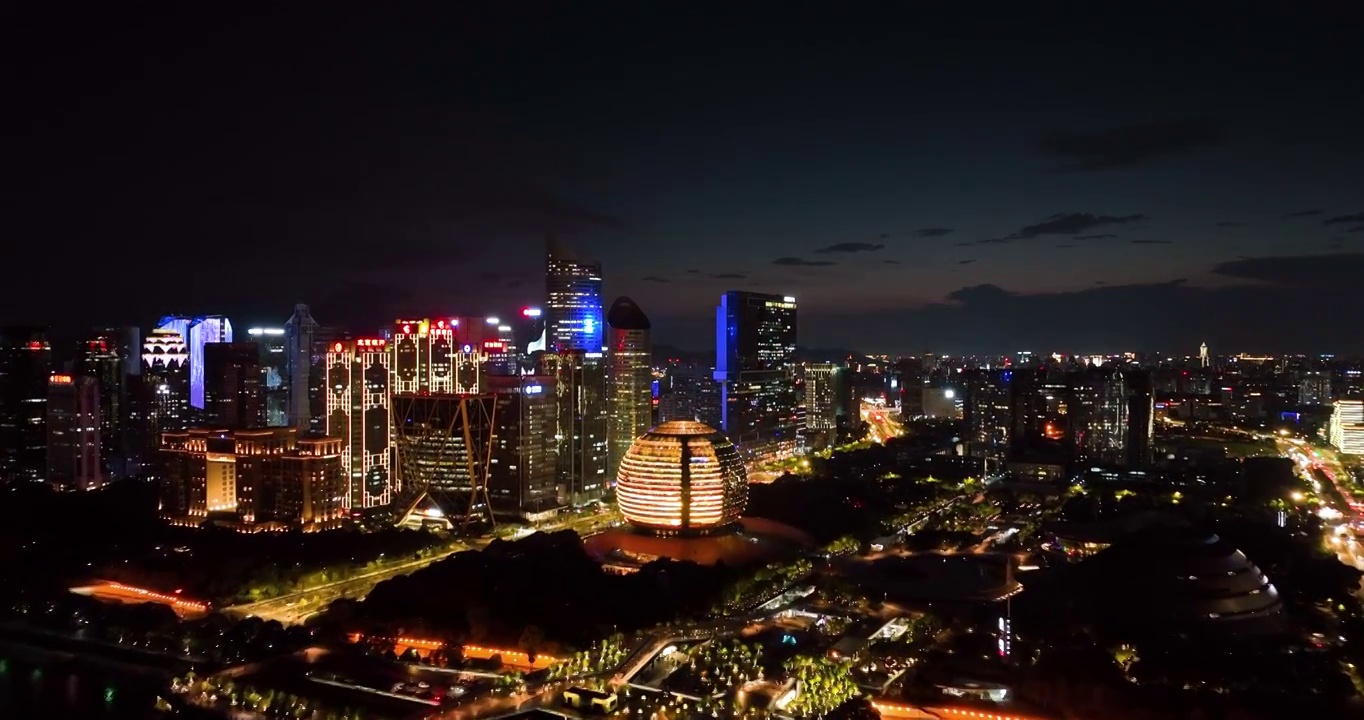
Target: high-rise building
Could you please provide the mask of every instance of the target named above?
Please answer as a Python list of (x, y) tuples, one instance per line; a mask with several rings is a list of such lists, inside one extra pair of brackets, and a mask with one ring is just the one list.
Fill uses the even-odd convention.
[[(325, 371), (320, 373), (316, 371), (320, 364), (319, 354), (325, 355), (325, 348), (320, 354), (316, 348), (319, 332), (319, 324), (311, 317), (307, 304), (297, 304), (291, 317), (285, 324), (286, 367), (288, 394), (287, 426), (320, 430), (320, 428), (311, 428), (311, 420), (315, 417), (310, 398), (319, 394), (313, 391), (316, 384), (319, 388), (323, 383), (313, 383), (316, 375), (325, 375)], [(323, 417), (319, 412), (316, 417)]]
[(967, 372), (963, 407), (966, 453), (970, 457), (984, 459), (987, 474), (1000, 468), (1008, 453), (1011, 423), (1010, 406), (1010, 383), (1014, 371), (1006, 369), (978, 369)]
[(169, 329), (178, 333), (185, 341), (188, 353), (189, 393), (189, 405), (196, 411), (202, 411), (204, 407), (204, 363), (203, 352), (204, 346), (210, 343), (219, 343), (232, 342), (233, 336), (231, 323), (226, 317), (213, 315), (193, 317), (175, 315), (163, 317), (156, 326), (157, 330)]
[(1209, 365), (1209, 350), (1206, 342), (1200, 344), (1199, 353), (1199, 363), (1201, 368), (1207, 368)]
[(581, 504), (599, 499), (613, 484), (614, 479), (608, 477), (607, 411), (605, 397), (605, 376), (602, 353), (570, 350), (557, 353), (546, 352), (541, 356), (539, 374), (553, 377), (556, 396), (556, 437), (558, 441), (559, 480), (563, 488), (563, 499), (572, 504)]
[(717, 310), (717, 355), (714, 378), (721, 388), (721, 427), (749, 461), (784, 456), (795, 451), (797, 437), (797, 408), (799, 404), (794, 375), (794, 355), (797, 333), (797, 305), (795, 298), (731, 290), (723, 296)]
[(140, 345), (138, 328), (102, 328), (79, 346), (72, 374), (77, 377), (91, 377), (98, 383), (102, 472), (105, 478), (125, 477), (129, 471), (127, 460), (133, 453), (127, 444), (130, 434), (125, 429), (134, 411), (132, 405), (132, 391), (135, 386), (128, 381), (133, 369), (129, 362), (140, 362)]
[(652, 416), (652, 347), (650, 337), (651, 323), (635, 302), (627, 297), (620, 297), (612, 305), (607, 315), (609, 330), (606, 358), (607, 367), (606, 380), (608, 463), (607, 476), (614, 479), (621, 460), (637, 438), (650, 429)]
[(1335, 401), (1329, 427), (1329, 442), (1342, 453), (1354, 455), (1364, 454), (1364, 401), (1356, 399), (1344, 399)]
[(378, 338), (362, 338), (353, 340), (333, 342), (326, 356), (326, 435), (342, 439), (341, 461), (345, 478), (344, 507), (358, 509), (388, 504), (399, 487), (391, 466), (391, 423), (390, 355), (386, 340)]
[(153, 442), (159, 443), (159, 432), (184, 429), (190, 425), (188, 349), (184, 338), (175, 330), (168, 328), (153, 330), (147, 337), (142, 348), (144, 402), (148, 405), (144, 416), (153, 436)]
[(488, 482), (492, 505), (496, 514), (534, 520), (558, 508), (558, 449), (555, 434), (557, 403), (553, 377), (524, 375), (520, 376), (489, 376), (489, 391), (495, 399), (495, 433)]
[(551, 236), (546, 243), (546, 286), (547, 300), (544, 310), (548, 346), (549, 351), (579, 350), (593, 354), (602, 350), (603, 323), (601, 294), (602, 274), (600, 263), (580, 260)]
[(63, 490), (92, 490), (104, 485), (100, 455), (101, 444), (99, 383), (95, 378), (61, 373), (50, 375), (46, 417), (47, 449), (47, 465), (46, 480), (51, 487)]
[(925, 415), (924, 394), (927, 380), (923, 360), (917, 357), (900, 358), (895, 365), (895, 377), (898, 388), (898, 400), (900, 405), (902, 418), (911, 419)]
[(475, 517), (485, 515), (487, 511), (484, 493), (487, 483), (488, 466), (494, 429), (492, 399), (486, 395), (418, 392), (405, 392), (393, 394), (394, 444), (397, 463), (394, 474), (403, 487), (411, 491), (424, 490), (469, 495), (468, 513)]
[(1154, 431), (1154, 391), (1150, 373), (1128, 372), (1125, 376), (1128, 395), (1127, 430), (1126, 447), (1127, 453), (1126, 464), (1131, 467), (1144, 467), (1152, 462), (1152, 439)]
[(341, 438), (306, 436), (299, 439), (294, 428), (267, 428), (226, 430), (209, 427), (166, 433), (162, 450), (166, 462), (160, 485), (160, 511), (163, 517), (177, 524), (198, 525), (214, 514), (229, 518), (238, 529), (250, 531), (290, 527), (311, 531), (338, 527), (343, 516), (344, 480), (341, 465)]
[(1009, 461), (1045, 465), (1064, 468), (1073, 458), (1074, 439), (1071, 437), (1067, 387), (1064, 374), (1052, 368), (1031, 367), (1010, 371), (1010, 427), (1008, 435)]
[(1092, 367), (1085, 370), (1069, 373), (1067, 380), (1069, 395), (1068, 402), (1069, 428), (1075, 447), (1074, 459), (1081, 462), (1120, 465), (1127, 462), (1129, 433), (1129, 401), (1124, 373), (1105, 367)]
[(838, 395), (839, 376), (843, 366), (835, 363), (809, 363), (804, 369), (805, 406), (807, 415), (806, 428), (813, 432), (824, 432), (836, 430), (837, 425)]
[(259, 351), (259, 362), (261, 373), (261, 388), (263, 399), (263, 420), (266, 427), (289, 427), (290, 388), (289, 344), (285, 327), (252, 327), (248, 331), (249, 342), (257, 344)]
[(41, 482), (46, 475), (47, 461), (46, 405), (48, 397), (48, 377), (51, 371), (51, 351), (46, 328), (34, 326), (0, 326), (0, 482)]
[(489, 350), (501, 353), (506, 350), (497, 330), (500, 324), (497, 318), (448, 318), (444, 319), (399, 320), (395, 323), (390, 344), (391, 352), (392, 389), (397, 393), (479, 394)]
[(265, 411), (264, 375), (261, 365), (261, 345), (255, 342), (226, 342), (209, 344), (204, 347), (205, 420), (207, 425), (236, 429), (264, 427)]

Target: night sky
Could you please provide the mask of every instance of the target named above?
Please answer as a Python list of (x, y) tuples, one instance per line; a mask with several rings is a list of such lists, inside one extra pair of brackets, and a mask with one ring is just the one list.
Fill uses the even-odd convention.
[(65, 7), (62, 15), (4, 17), (6, 274), (0, 285), (0, 322), (147, 322), (166, 312), (226, 312), (238, 323), (284, 321), (296, 301), (310, 302), (319, 321), (363, 330), (401, 315), (501, 313), (540, 301), (546, 232), (605, 264), (606, 299), (628, 293), (655, 320), (655, 341), (706, 351), (717, 295), (732, 288), (798, 295), (802, 345), (886, 352), (1114, 351), (1155, 348), (1191, 354), (1204, 339), (1218, 351), (1364, 351), (1364, 37), (1357, 3), (941, 3), (951, 11), (916, 3), (582, 3), (490, 2), (428, 12), (342, 8), (360, 3), (276, 3), (272, 11), (186, 2), (180, 14)]

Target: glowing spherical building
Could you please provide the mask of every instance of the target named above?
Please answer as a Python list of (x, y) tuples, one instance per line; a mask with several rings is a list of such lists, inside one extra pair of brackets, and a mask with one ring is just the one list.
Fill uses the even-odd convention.
[(671, 421), (662, 424), (635, 440), (621, 461), (617, 477), (617, 498), (623, 517), (637, 529), (657, 535), (706, 535), (733, 529), (745, 509), (747, 497), (747, 478), (736, 447), (723, 434), (702, 423), (694, 421)]

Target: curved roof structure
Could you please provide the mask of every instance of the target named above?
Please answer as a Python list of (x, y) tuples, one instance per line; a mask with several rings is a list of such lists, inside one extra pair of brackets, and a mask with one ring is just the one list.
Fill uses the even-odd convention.
[(607, 313), (607, 322), (613, 329), (628, 330), (651, 330), (651, 324), (648, 318), (634, 301), (626, 296), (620, 296), (613, 302)]
[(692, 421), (670, 421), (660, 425), (636, 440), (621, 461), (617, 478), (617, 501), (624, 517), (635, 527), (662, 535), (701, 535), (716, 532), (734, 525), (745, 508), (747, 499), (747, 477), (736, 448), (723, 434), (703, 423)]
[(1278, 591), (1260, 569), (1240, 551), (1216, 535), (1189, 528), (1155, 527), (1127, 536), (1080, 566), (1096, 575), (1090, 577), (1096, 586), (1107, 586), (1115, 599), (1126, 598), (1120, 604), (1139, 609), (1144, 614), (1156, 613), (1170, 619), (1193, 622), (1226, 621), (1261, 617), (1277, 613), (1282, 605)]

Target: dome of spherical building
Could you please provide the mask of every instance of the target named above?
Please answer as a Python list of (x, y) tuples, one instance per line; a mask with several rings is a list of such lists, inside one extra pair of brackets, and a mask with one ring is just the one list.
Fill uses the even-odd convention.
[(1095, 573), (1090, 575), (1093, 585), (1108, 588), (1126, 609), (1177, 621), (1193, 622), (1224, 621), (1262, 617), (1278, 613), (1282, 601), (1276, 589), (1263, 572), (1240, 551), (1215, 534), (1200, 532), (1192, 528), (1151, 528), (1126, 537), (1082, 564)]
[(734, 528), (745, 508), (747, 499), (747, 477), (736, 447), (723, 434), (703, 423), (692, 421), (671, 421), (661, 424), (636, 440), (621, 460), (617, 478), (616, 497), (623, 516), (634, 528), (660, 535), (705, 535)]

